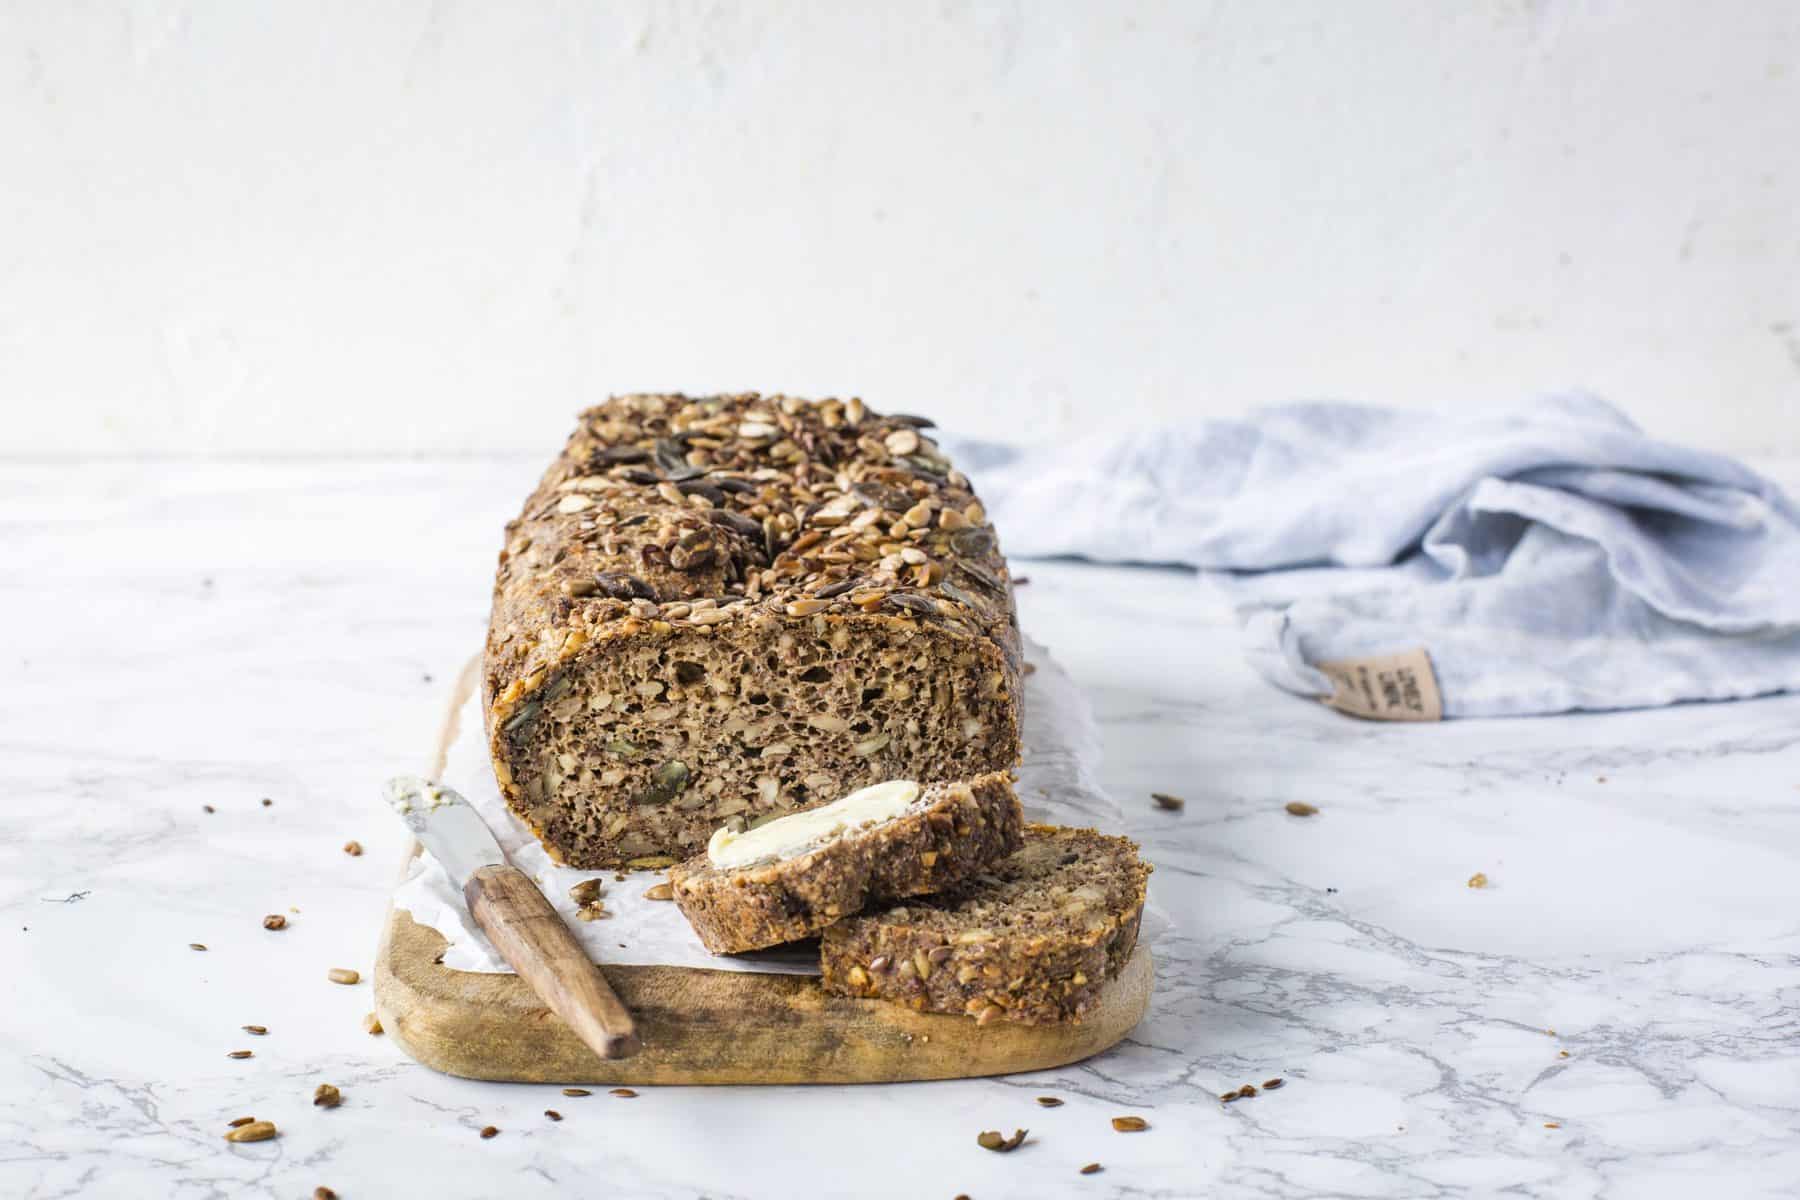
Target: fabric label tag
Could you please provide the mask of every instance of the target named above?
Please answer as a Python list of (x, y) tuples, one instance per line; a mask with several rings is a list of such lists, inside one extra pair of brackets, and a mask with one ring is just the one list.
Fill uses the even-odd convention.
[(1352, 716), (1381, 721), (1438, 721), (1443, 719), (1442, 701), (1427, 650), (1419, 648), (1394, 654), (1333, 661), (1315, 665), (1334, 682), (1334, 693), (1325, 699), (1326, 705)]

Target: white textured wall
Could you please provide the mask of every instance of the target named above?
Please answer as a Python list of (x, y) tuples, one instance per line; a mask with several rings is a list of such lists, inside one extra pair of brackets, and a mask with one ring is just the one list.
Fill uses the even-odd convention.
[(1659, 433), (1728, 449), (1800, 451), (1800, 6), (1782, 2), (950, 3), (140, 3), (12, 0), (0, 21), (0, 453), (551, 450), (577, 406), (610, 390), (754, 388), (864, 394), (874, 405), (936, 412), (978, 431), (1062, 432), (1111, 413), (1142, 421), (1319, 394), (1437, 406), (1499, 404), (1543, 388), (1584, 384), (1621, 402)]

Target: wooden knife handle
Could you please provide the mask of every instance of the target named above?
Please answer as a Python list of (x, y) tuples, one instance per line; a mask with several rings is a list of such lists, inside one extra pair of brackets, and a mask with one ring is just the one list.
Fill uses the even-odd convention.
[(480, 868), (466, 883), (463, 891), (473, 918), (503, 957), (557, 1016), (603, 1059), (617, 1059), (635, 1055), (641, 1047), (631, 1015), (558, 914), (529, 877), (512, 865), (494, 865)]

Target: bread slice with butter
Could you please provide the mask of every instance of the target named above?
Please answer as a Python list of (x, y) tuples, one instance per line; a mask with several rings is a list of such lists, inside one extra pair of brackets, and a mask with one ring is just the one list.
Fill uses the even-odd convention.
[(865, 787), (824, 806), (779, 818), (743, 832), (723, 828), (714, 834), (706, 852), (670, 869), (672, 897), (709, 951), (719, 954), (739, 953), (809, 937), (868, 906), (944, 890), (973, 877), (1022, 845), (1023, 815), (1008, 772), (994, 772), (963, 781), (927, 784), (895, 779)]

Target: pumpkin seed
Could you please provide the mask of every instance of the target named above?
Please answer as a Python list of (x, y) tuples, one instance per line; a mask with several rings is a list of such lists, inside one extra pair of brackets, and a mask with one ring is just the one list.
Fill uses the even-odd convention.
[(656, 805), (665, 804), (672, 800), (687, 787), (691, 776), (688, 766), (679, 760), (671, 760), (660, 765), (653, 773), (651, 785), (636, 798), (635, 803), (641, 805)]
[(998, 1152), (1010, 1152), (1023, 1143), (1028, 1133), (1027, 1129), (1016, 1129), (1011, 1138), (1004, 1137), (997, 1131), (984, 1131), (978, 1135), (977, 1142), (982, 1148)]
[(502, 725), (503, 732), (510, 734), (516, 733), (529, 724), (535, 721), (541, 712), (541, 703), (535, 699), (521, 705), (517, 712)]
[(227, 1124), (231, 1128), (238, 1128), (253, 1123), (256, 1119), (252, 1116), (246, 1116), (233, 1119)]
[(622, 738), (613, 738), (607, 742), (604, 747), (607, 753), (630, 759), (641, 753), (640, 747), (633, 743)]
[(936, 605), (930, 600), (924, 597), (906, 593), (892, 593), (887, 596), (887, 601), (896, 606), (911, 611), (927, 615), (936, 614), (938, 610)]

